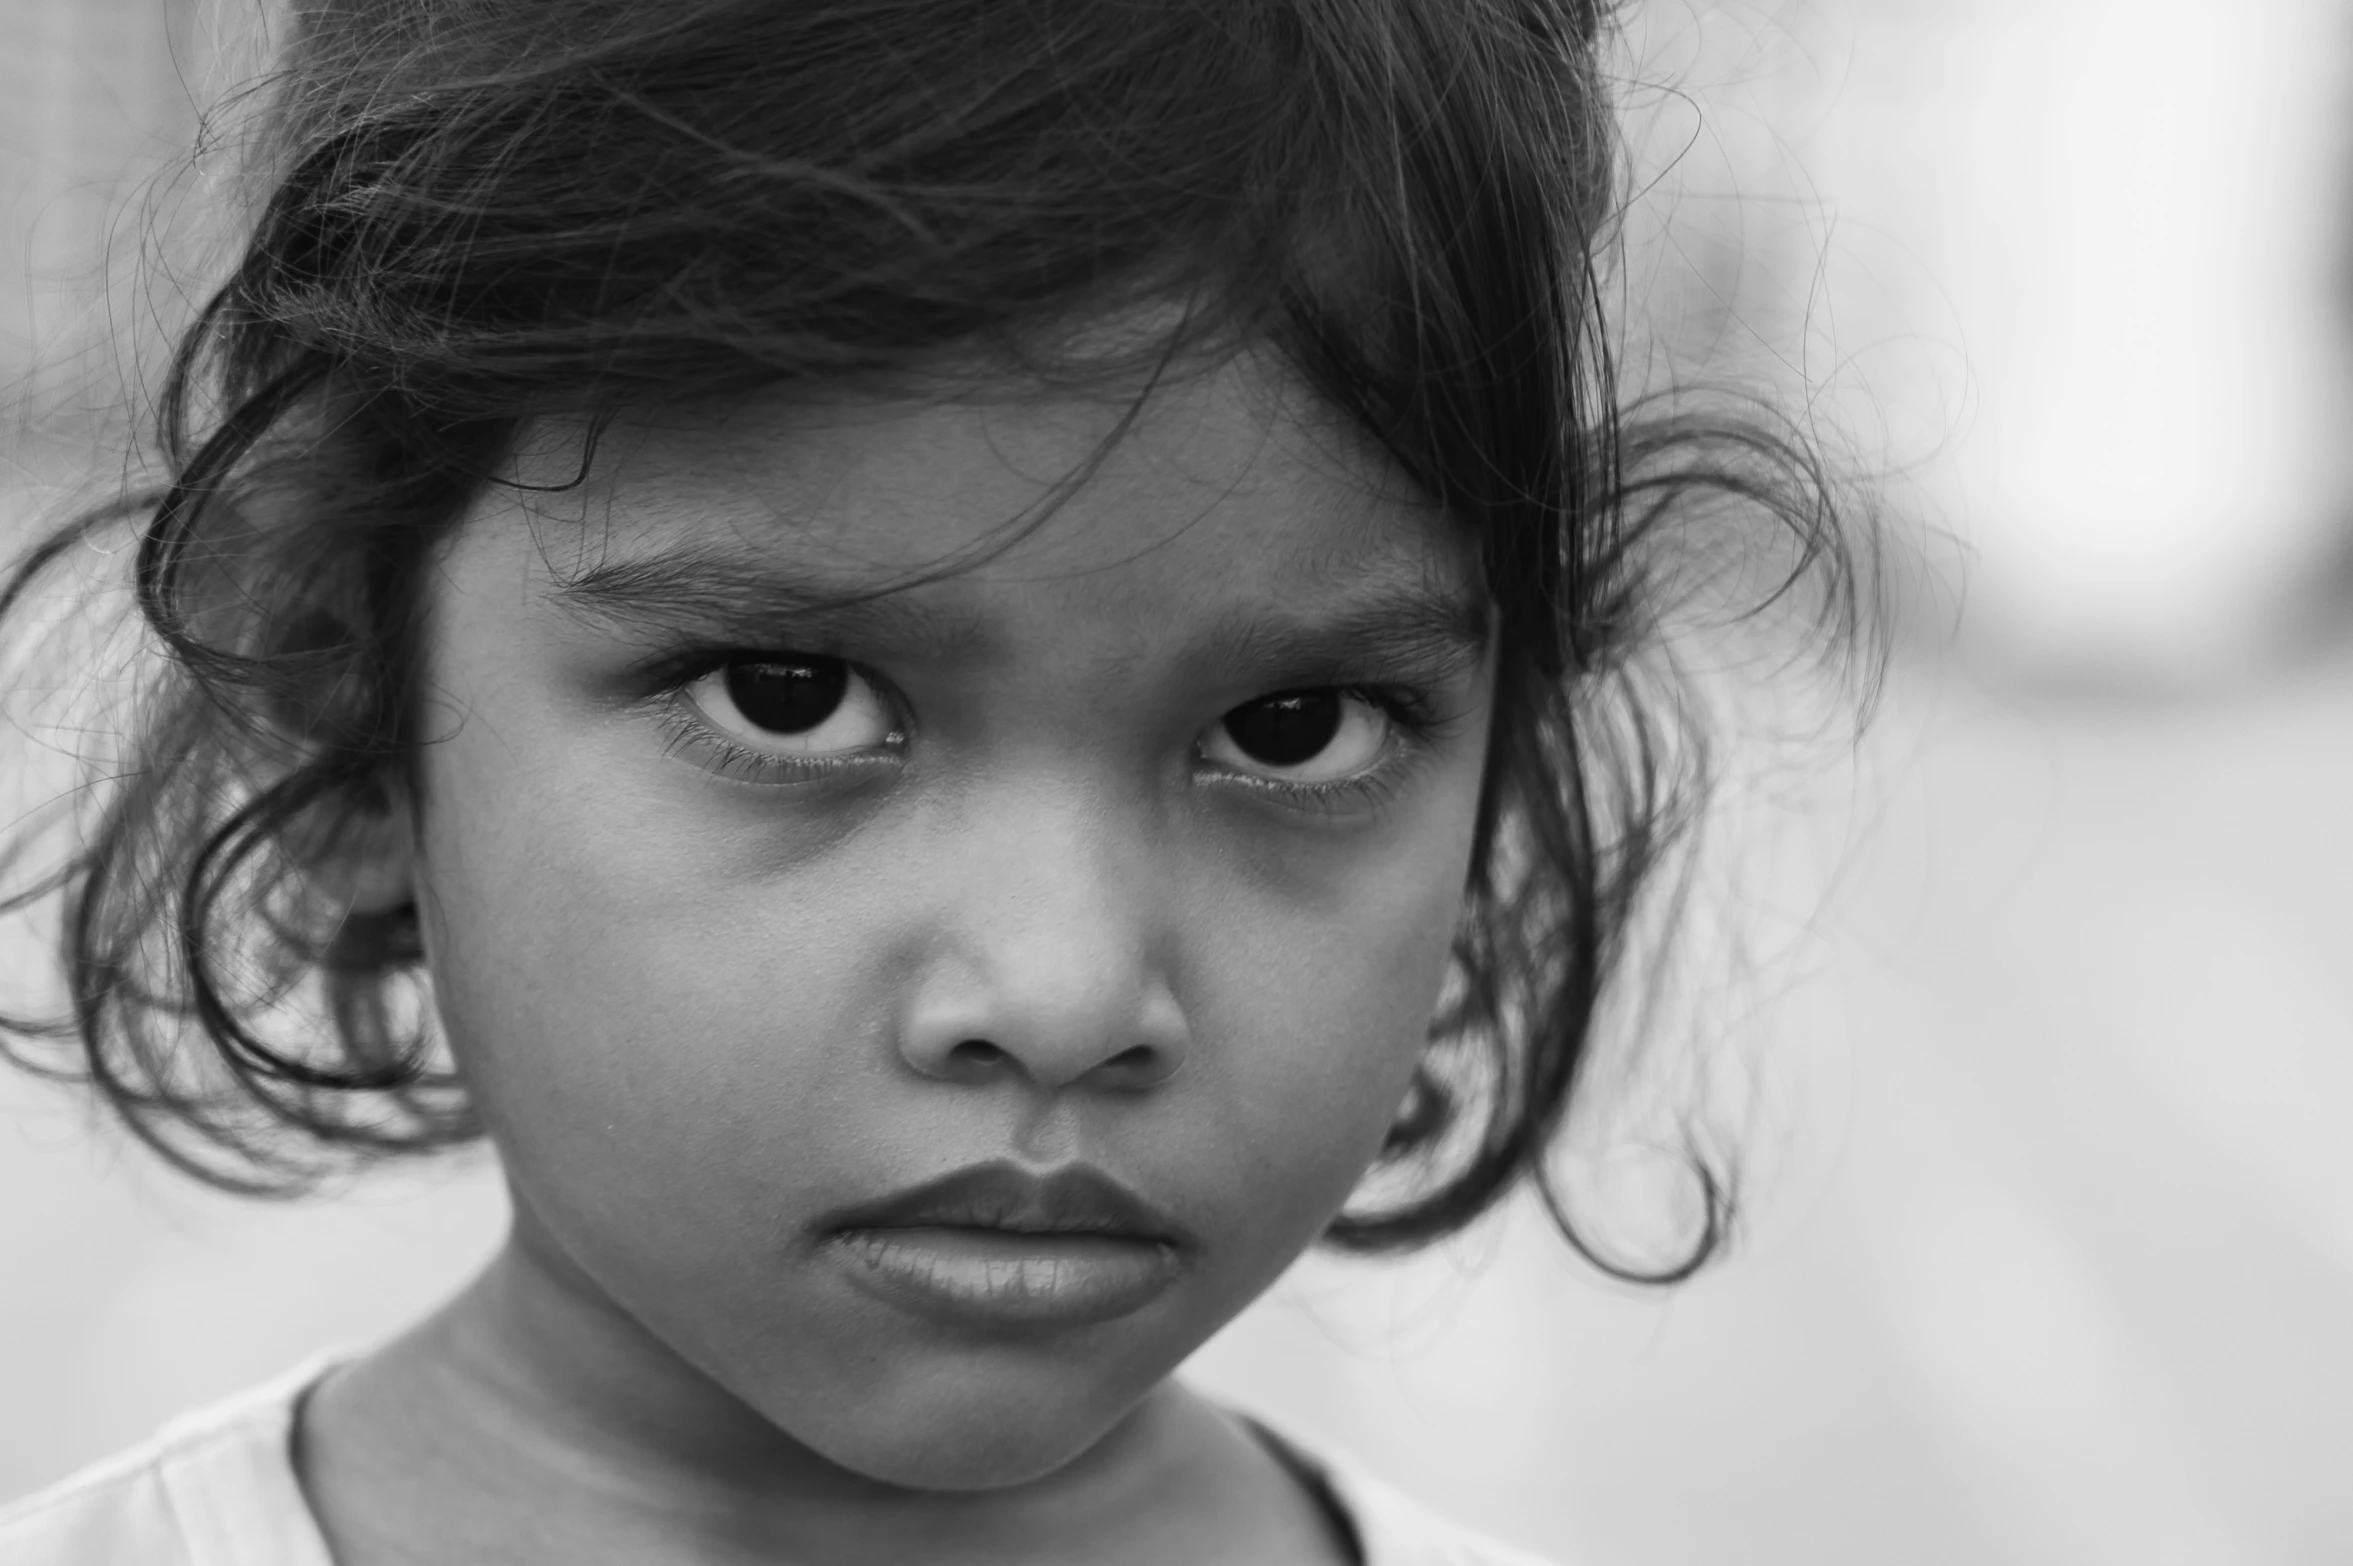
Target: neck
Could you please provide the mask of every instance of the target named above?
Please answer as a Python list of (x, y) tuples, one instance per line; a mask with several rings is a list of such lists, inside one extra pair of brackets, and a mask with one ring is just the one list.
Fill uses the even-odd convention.
[(473, 1285), (411, 1333), (329, 1378), (305, 1410), (297, 1464), (338, 1566), (392, 1566), (408, 1560), (572, 1563), (656, 1559), (709, 1566), (890, 1560), (911, 1566), (1204, 1559), (1203, 1516), (1249, 1530), (1251, 1543), (1316, 1527), (1304, 1500), (1234, 1422), (1172, 1383), (1163, 1383), (1093, 1447), (1057, 1471), (1023, 1484), (977, 1492), (916, 1491), (845, 1470), (779, 1429), (658, 1340), (525, 1234), (511, 1241)]

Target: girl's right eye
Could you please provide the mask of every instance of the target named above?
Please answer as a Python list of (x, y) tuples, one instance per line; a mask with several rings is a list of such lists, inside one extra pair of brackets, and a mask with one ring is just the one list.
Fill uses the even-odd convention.
[(709, 670), (685, 687), (685, 696), (707, 723), (735, 744), (765, 755), (819, 761), (870, 752), (893, 743), (899, 728), (876, 686), (840, 659), (812, 656), (782, 655), (732, 660)]

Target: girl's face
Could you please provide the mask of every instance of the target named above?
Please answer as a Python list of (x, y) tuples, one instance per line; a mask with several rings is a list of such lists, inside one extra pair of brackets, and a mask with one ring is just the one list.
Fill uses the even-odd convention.
[(1470, 545), (1345, 432), (1242, 363), (1162, 388), (1107, 447), (1124, 408), (1077, 397), (753, 405), (691, 427), (679, 418), (609, 434), (584, 487), (555, 491), (578, 463), (577, 437), (537, 441), (443, 550), (430, 598), (417, 884), (441, 1015), (505, 1160), (530, 1285), (638, 1340), (645, 1365), (753, 1412), (817, 1456), (869, 1478), (929, 1488), (995, 1487), (1045, 1473), (1086, 1450), (1309, 1244), (1364, 1172), (1402, 1100), (1432, 1015), (1469, 865), (1490, 702), (1485, 606)]

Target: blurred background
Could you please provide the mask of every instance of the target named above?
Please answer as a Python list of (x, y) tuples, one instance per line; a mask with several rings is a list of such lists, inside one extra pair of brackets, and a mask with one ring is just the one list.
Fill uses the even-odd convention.
[[(1959, 632), (1929, 597), (1861, 758), (1828, 747), (1835, 786), (1793, 797), (1740, 881), (1743, 999), (1714, 1043), (1746, 1085), (1749, 1221), (1733, 1258), (1680, 1289), (1606, 1285), (1524, 1211), (1411, 1263), (1307, 1262), (1197, 1359), (1201, 1380), (1511, 1539), (1611, 1566), (2320, 1563), (2353, 1560), (2353, 906), (2352, 446), (2353, 0), (1813, 0), (1779, 5), (1635, 0), (1620, 63), (1638, 178), (1626, 238), (1629, 362), (1775, 388), (1867, 468), (1939, 571), (1966, 564)], [(0, 1076), (0, 1497), (25, 1491), (326, 1343), (366, 1343), (436, 1301), (496, 1243), (501, 1200), (482, 1160), (405, 1173), (312, 1206), (243, 1205), (186, 1188), (119, 1145), (56, 1090)], [(196, 135), (200, 105), (255, 70), (263, 40), (242, 0), (0, 0), (0, 490), (15, 541), (61, 485), (103, 470), (124, 355), (179, 296), (136, 263), (160, 231), (192, 256), (227, 198), (202, 164), (161, 230), (143, 198)]]

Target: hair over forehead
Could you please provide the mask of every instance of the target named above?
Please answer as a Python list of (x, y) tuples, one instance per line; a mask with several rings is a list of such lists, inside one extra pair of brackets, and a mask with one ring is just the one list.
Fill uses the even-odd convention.
[(1490, 445), (1493, 418), (1575, 425), (1570, 409), (1501, 407), (1535, 360), (1569, 371), (1580, 329), (1583, 257), (1611, 199), (1609, 126), (1592, 71), (1593, 4), (1572, 0), (328, 0), (299, 9), (276, 112), (274, 191), (217, 323), (220, 351), (254, 377), (307, 364), (348, 384), (393, 391), (446, 420), (486, 419), (881, 370), (955, 346), (1037, 360), (1070, 316), (1174, 299), (1170, 347), (1270, 339), (1290, 349), (1321, 388), (1374, 427), (1425, 484), (1457, 489), (1455, 466), (1430, 449), (1436, 421)]

